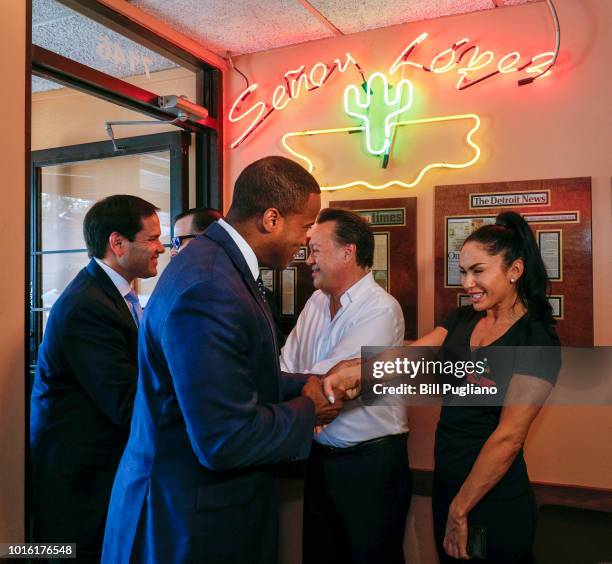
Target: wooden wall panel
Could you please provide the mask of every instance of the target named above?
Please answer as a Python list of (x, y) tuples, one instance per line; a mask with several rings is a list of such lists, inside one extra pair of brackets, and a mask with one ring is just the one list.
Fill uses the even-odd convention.
[[(562, 296), (563, 308), (562, 317), (558, 319), (557, 330), (563, 346), (592, 346), (594, 341), (593, 328), (593, 277), (591, 211), (591, 178), (567, 178), (557, 179), (436, 186), (435, 195), (435, 323), (439, 324), (448, 313), (457, 307), (459, 294), (463, 293), (462, 287), (448, 287), (446, 277), (447, 254), (446, 245), (446, 224), (449, 217), (476, 217), (495, 216), (503, 211), (515, 211), (526, 217), (539, 216), (535, 222), (529, 219), (533, 232), (555, 230), (561, 232), (561, 280), (551, 282), (551, 296)], [(473, 194), (537, 193), (548, 193), (547, 202), (542, 204), (519, 204), (485, 207), (470, 207)], [(558, 221), (542, 221), (544, 217), (561, 216)], [(577, 217), (575, 223), (567, 219), (573, 214)]]

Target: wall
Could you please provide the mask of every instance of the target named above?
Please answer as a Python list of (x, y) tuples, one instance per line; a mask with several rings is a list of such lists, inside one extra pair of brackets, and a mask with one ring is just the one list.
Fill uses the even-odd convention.
[[(611, 222), (610, 97), (612, 93), (612, 75), (608, 72), (612, 41), (608, 31), (612, 22), (612, 3), (607, 0), (555, 0), (562, 32), (561, 54), (552, 75), (529, 86), (516, 87), (517, 74), (496, 77), (460, 92), (454, 88), (458, 73), (432, 74), (413, 68), (405, 73), (415, 86), (414, 118), (477, 112), (483, 123), (475, 138), (483, 149), (480, 161), (470, 168), (429, 172), (414, 189), (392, 187), (381, 192), (358, 187), (324, 194), (324, 204), (332, 200), (409, 196), (418, 197), (418, 245), (419, 334), (432, 330), (434, 274), (433, 189), (434, 185), (587, 176), (592, 176), (595, 344), (612, 346), (612, 325), (609, 319), (612, 303), (609, 282), (612, 278)], [(269, 101), (276, 86), (282, 83), (284, 72), (304, 64), (308, 70), (319, 61), (330, 62), (349, 51), (368, 74), (386, 70), (407, 45), (425, 30), (430, 37), (416, 49), (411, 60), (429, 64), (433, 56), (465, 36), (496, 53), (495, 65), (501, 56), (518, 49), (525, 59), (554, 47), (554, 31), (546, 4), (542, 2), (392, 27), (236, 58), (235, 63), (259, 87), (243, 105), (243, 112), (259, 100)], [(545, 409), (534, 425), (526, 448), (531, 477), (536, 481), (612, 488), (612, 453), (606, 448), (612, 429), (610, 408), (574, 408)], [(251, 161), (268, 154), (286, 154), (279, 140), (285, 132), (348, 126), (341, 104), (343, 90), (348, 84), (361, 82), (356, 70), (350, 69), (343, 73), (336, 72), (322, 88), (304, 94), (270, 117), (245, 143), (226, 153), (225, 202), (231, 201), (231, 187), (239, 172)], [(376, 161), (364, 155), (358, 135), (342, 134), (332, 143), (312, 139), (301, 140), (299, 146), (317, 154), (314, 173), (323, 184), (357, 176), (383, 177)], [(420, 132), (405, 134), (392, 156), (388, 174), (406, 178), (415, 176), (415, 160), (427, 157), (445, 159), (448, 154), (463, 158), (468, 154), (462, 142), (466, 130), (450, 125), (433, 137)], [(411, 463), (416, 468), (432, 468), (432, 438), (437, 416), (435, 409), (416, 409), (412, 410)], [(225, 105), (229, 109), (246, 84), (236, 72), (227, 77)], [(245, 121), (227, 125), (226, 138), (230, 142), (244, 130)], [(583, 435), (588, 427), (588, 441)]]
[(24, 506), (24, 385), (25, 251), (25, 216), (26, 156), (29, 151), (29, 140), (27, 136), (26, 105), (29, 101), (24, 95), (26, 87), (26, 2), (13, 0), (3, 4), (0, 22), (0, 51), (4, 54), (0, 62), (0, 98), (5, 101), (0, 110), (0, 117), (4, 133), (0, 141), (0, 166), (2, 170), (2, 188), (4, 205), (0, 207), (0, 230), (3, 234), (3, 274), (0, 278), (0, 366), (0, 450), (2, 457), (0, 476), (0, 542), (19, 542), (23, 540)]
[[(109, 140), (104, 123), (108, 121), (146, 121), (155, 119), (70, 88), (62, 88), (55, 90), (32, 94), (32, 133), (31, 138), (32, 150), (36, 150), (92, 142)], [(195, 74), (183, 68), (178, 68), (149, 74), (149, 78), (143, 75), (122, 79), (159, 95), (184, 95), (194, 102), (196, 98), (196, 83)], [(120, 125), (113, 128), (115, 137), (119, 139), (133, 136), (146, 135), (181, 129), (171, 125)], [(190, 205), (195, 205), (195, 140), (190, 147)]]

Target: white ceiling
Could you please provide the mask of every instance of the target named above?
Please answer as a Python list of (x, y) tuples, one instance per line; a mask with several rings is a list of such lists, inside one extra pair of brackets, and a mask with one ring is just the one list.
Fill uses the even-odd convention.
[[(334, 36), (339, 33), (348, 34), (404, 23), (544, 0), (308, 0), (199, 0), (130, 0), (134, 5), (225, 58), (228, 51), (233, 55), (262, 51)], [(32, 0), (32, 37), (33, 43), (116, 77), (124, 77), (138, 74), (139, 57), (146, 57), (150, 72), (176, 67), (174, 63), (65, 7), (56, 0)], [(32, 86), (34, 93), (61, 87), (34, 76)], [(112, 52), (103, 50), (108, 43), (114, 46)], [(122, 57), (117, 58), (117, 45), (121, 47)]]
[[(334, 32), (297, 0), (131, 0), (131, 3), (222, 56), (228, 51), (233, 55), (256, 52), (334, 36)], [(478, 11), (542, 0), (309, 0), (310, 5), (345, 35), (377, 28), (451, 15)]]

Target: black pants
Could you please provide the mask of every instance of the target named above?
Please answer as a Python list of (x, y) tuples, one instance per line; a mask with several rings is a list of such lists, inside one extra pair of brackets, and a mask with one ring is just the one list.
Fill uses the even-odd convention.
[(389, 436), (384, 440), (330, 452), (315, 442), (307, 466), (304, 501), (303, 564), (404, 564), (403, 544), (405, 524), (411, 497), (412, 483), (407, 451), (407, 435)]
[[(535, 535), (537, 509), (533, 492), (527, 483), (524, 490), (516, 495), (487, 495), (468, 513), (468, 523), (485, 528), (487, 540), (487, 559), (474, 559), (470, 561), (480, 564), (527, 564), (532, 562), (532, 548)], [(465, 562), (448, 556), (444, 550), (443, 543), (449, 507), (460, 487), (449, 485), (434, 475), (432, 499), (435, 541), (441, 564)]]

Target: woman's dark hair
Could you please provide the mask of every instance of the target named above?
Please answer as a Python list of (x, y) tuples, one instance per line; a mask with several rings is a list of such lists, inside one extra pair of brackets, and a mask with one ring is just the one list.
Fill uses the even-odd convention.
[(547, 298), (550, 287), (550, 282), (539, 249), (532, 231), (528, 224), (517, 212), (503, 212), (497, 216), (495, 224), (484, 225), (468, 236), (464, 243), (475, 242), (482, 244), (490, 255), (503, 254), (503, 264), (508, 269), (516, 259), (522, 259), (524, 266), (524, 274), (516, 281), (518, 297), (528, 310), (531, 315), (550, 324), (555, 323), (552, 313), (552, 308)]

